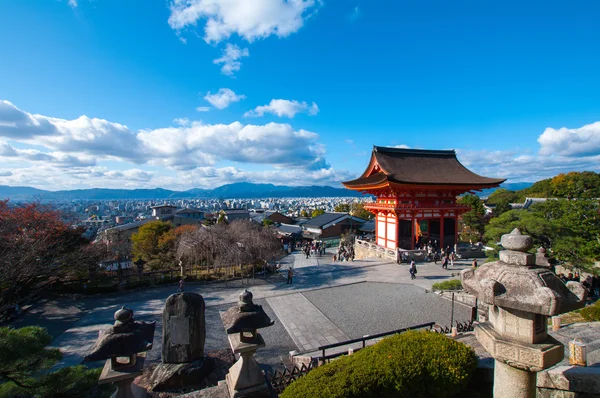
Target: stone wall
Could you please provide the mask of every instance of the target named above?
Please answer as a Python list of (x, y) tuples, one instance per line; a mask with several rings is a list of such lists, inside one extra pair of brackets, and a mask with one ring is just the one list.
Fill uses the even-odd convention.
[(378, 258), (395, 262), (396, 260), (396, 251), (391, 249), (387, 249), (381, 246), (361, 240), (357, 239), (354, 246), (355, 252), (355, 259), (361, 260), (368, 258)]
[(600, 367), (596, 366), (581, 367), (577, 366), (557, 366), (537, 374), (537, 398), (600, 398)]
[[(397, 254), (396, 250), (387, 248), (373, 243), (357, 239), (354, 246), (355, 252), (355, 259), (378, 258), (391, 261), (396, 262), (397, 258)], [(410, 261), (414, 260), (416, 262), (424, 262), (426, 254), (425, 250), (403, 250), (402, 253), (406, 253), (406, 258)]]

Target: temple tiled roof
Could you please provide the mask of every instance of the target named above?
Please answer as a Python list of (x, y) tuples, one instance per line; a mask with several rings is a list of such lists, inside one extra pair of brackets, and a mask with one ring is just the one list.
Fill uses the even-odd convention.
[(389, 184), (416, 185), (472, 186), (473, 189), (497, 186), (505, 181), (505, 179), (492, 178), (484, 177), (474, 173), (461, 164), (458, 160), (454, 150), (425, 150), (393, 148), (374, 146), (370, 163), (363, 175), (357, 179), (342, 183), (348, 188), (360, 190), (369, 187), (385, 186)]

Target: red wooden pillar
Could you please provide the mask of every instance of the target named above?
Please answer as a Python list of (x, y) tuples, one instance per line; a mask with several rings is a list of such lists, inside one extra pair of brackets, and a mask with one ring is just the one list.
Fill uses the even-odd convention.
[(440, 247), (443, 249), (445, 249), (444, 242), (444, 215), (445, 214), (441, 213), (440, 224)]
[(415, 220), (414, 215), (411, 215), (411, 250), (414, 250), (415, 242)]

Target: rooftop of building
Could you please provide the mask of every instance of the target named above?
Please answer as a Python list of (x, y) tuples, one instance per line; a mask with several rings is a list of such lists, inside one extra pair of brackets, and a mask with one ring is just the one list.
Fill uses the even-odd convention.
[(454, 150), (430, 150), (395, 148), (374, 146), (369, 164), (366, 170), (359, 178), (343, 183), (347, 188), (357, 190), (383, 187), (391, 184), (408, 185), (468, 186), (474, 189), (497, 186), (506, 180), (481, 176), (471, 171), (460, 163)]

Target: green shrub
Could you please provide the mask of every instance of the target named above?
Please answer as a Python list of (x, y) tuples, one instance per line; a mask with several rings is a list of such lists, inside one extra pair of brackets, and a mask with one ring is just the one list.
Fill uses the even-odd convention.
[(432, 285), (432, 289), (435, 290), (462, 290), (462, 285), (460, 280), (454, 279), (450, 279), (452, 280), (447, 280), (442, 282), (436, 283)]
[(313, 370), (287, 387), (281, 396), (283, 398), (308, 398), (329, 397), (333, 398), (386, 397), (408, 397), (412, 398), (429, 397), (452, 397), (466, 388), (470, 378), (477, 365), (477, 357), (470, 347), (437, 333), (411, 331), (387, 338), (350, 356), (345, 356)]
[(580, 310), (580, 313), (583, 318), (588, 321), (600, 321), (600, 301), (598, 301), (594, 304), (586, 307)]
[(97, 383), (101, 369), (89, 369), (83, 365), (63, 368), (55, 372), (48, 373), (49, 369), (56, 364), (62, 355), (58, 349), (45, 347), (52, 340), (45, 329), (35, 326), (31, 326), (18, 329), (0, 327), (0, 391), (0, 398), (20, 398), (89, 397), (103, 397), (109, 395), (111, 388), (106, 386), (99, 387)]

